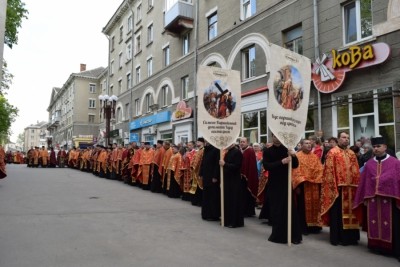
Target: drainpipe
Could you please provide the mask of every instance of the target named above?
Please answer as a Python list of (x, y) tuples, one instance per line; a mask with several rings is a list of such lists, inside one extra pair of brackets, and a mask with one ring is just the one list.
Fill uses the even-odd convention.
[(132, 16), (132, 23), (131, 49), (131, 79), (129, 87), (130, 91), (129, 108), (130, 108), (129, 117), (128, 133), (129, 139), (129, 144), (130, 142), (130, 126), (132, 121), (133, 113), (133, 103), (132, 99), (133, 95), (133, 73), (134, 66), (133, 61), (134, 41), (134, 30), (133, 28), (135, 24), (134, 21), (134, 12), (129, 0), (127, 2), (127, 3), (130, 9)]
[(197, 122), (198, 124), (197, 115), (198, 100), (197, 97), (197, 80), (198, 60), (198, 45), (199, 35), (198, 31), (199, 23), (199, 8), (200, 0), (196, 1), (195, 10), (195, 37), (194, 58), (194, 74), (193, 72), (194, 78), (194, 102), (195, 106), (193, 110), (193, 116), (194, 120), (193, 127), (194, 125), (193, 133), (194, 137), (194, 141), (197, 140), (197, 134), (198, 136), (197, 127)]
[[(320, 54), (319, 47), (319, 40), (318, 15), (318, 7), (317, 0), (313, 0), (313, 9), (314, 17), (313, 15), (314, 29), (314, 59), (318, 58)], [(322, 130), (322, 126), (321, 103), (321, 93), (317, 89), (318, 114), (318, 130)]]

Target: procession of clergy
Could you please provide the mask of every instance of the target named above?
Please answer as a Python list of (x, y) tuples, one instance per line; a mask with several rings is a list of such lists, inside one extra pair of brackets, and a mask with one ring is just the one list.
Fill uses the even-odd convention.
[(367, 232), (368, 248), (376, 253), (395, 256), (400, 262), (400, 161), (387, 153), (387, 147), (383, 137), (371, 138), (372, 153), (363, 166), (359, 167), (359, 159), (349, 146), (349, 133), (341, 132), (337, 138), (333, 137), (329, 139), (329, 149), (323, 150), (315, 136), (300, 141), (297, 151), (284, 147), (276, 137), (272, 136), (272, 142), (262, 148), (259, 144), (249, 144), (247, 138), (241, 138), (222, 152), (200, 137), (196, 143), (192, 141), (180, 146), (172, 145), (167, 141), (158, 140), (154, 147), (147, 142), (137, 143), (133, 142), (125, 147), (115, 144), (106, 148), (100, 145), (84, 149), (74, 148), (68, 152), (61, 148), (56, 157), (54, 150), (50, 153), (43, 147), (30, 150), (27, 154), (29, 167), (48, 166), (68, 167), (90, 172), (99, 177), (118, 180), (155, 193), (163, 193), (172, 198), (180, 198), (202, 208), (201, 215), (203, 220), (216, 221), (221, 220), (220, 190), (221, 166), (223, 170), (224, 216), (224, 226), (232, 228), (244, 226), (244, 218), (256, 215), (256, 207), (261, 208), (259, 217), (273, 227), (268, 241), (287, 244), (288, 166), (292, 166), (292, 186), (293, 190), (291, 240), (293, 244), (301, 244), (303, 235), (320, 233), (322, 226), (329, 226), (330, 234), (330, 244), (335, 245), (357, 245), (360, 238), (360, 228)]

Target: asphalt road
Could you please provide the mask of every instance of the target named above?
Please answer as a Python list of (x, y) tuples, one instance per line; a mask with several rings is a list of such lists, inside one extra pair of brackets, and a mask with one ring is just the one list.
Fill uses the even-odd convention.
[(336, 266), (350, 267), (363, 266), (400, 266), (396, 259), (371, 253), (367, 250), (365, 233), (362, 233), (362, 240), (358, 246), (330, 246), (328, 229), (317, 235), (303, 236), (303, 244), (290, 246), (276, 244), (266, 241), (272, 229), (255, 218), (245, 218), (245, 227), (234, 229), (221, 227), (218, 222), (201, 221), (200, 208), (178, 199), (170, 199), (161, 194), (156, 194), (118, 182), (99, 178), (91, 174), (69, 169), (31, 169), (21, 165), (7, 165), (8, 177), (0, 181), (0, 267), (114, 267), (137, 266), (266, 266), (319, 266), (323, 267)]

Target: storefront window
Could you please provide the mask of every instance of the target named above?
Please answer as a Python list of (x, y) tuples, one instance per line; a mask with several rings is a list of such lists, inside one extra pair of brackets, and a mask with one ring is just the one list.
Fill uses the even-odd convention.
[(363, 93), (355, 94), (352, 95), (353, 111), (353, 115), (363, 114), (368, 113), (374, 113), (373, 92), (371, 91)]
[(247, 137), (250, 143), (259, 142), (263, 142), (264, 144), (267, 140), (267, 121), (266, 117), (267, 115), (266, 110), (262, 110), (260, 111), (255, 111), (242, 114), (242, 121), (243, 119), (242, 128), (242, 136)]
[(378, 90), (378, 96), (379, 116), (379, 123), (389, 123), (394, 121), (393, 106), (393, 102), (391, 88), (384, 88), (386, 89), (382, 89)]
[(267, 120), (266, 115), (267, 117), (266, 111), (260, 111), (260, 131), (261, 135), (266, 135), (267, 133)]
[(164, 132), (166, 133), (161, 133), (161, 140), (166, 141), (170, 141), (168, 142), (172, 143), (172, 136), (173, 138), (172, 132)]
[(342, 96), (338, 96), (336, 99), (336, 108), (337, 114), (336, 128), (337, 132), (344, 130), (348, 131), (351, 137), (350, 143), (354, 145), (354, 142), (362, 137), (369, 139), (372, 137), (381, 135), (385, 137), (388, 147), (395, 148), (394, 106), (393, 103), (392, 88), (383, 88), (366, 92)]
[(337, 97), (337, 122), (338, 128), (342, 129), (343, 128), (348, 128), (349, 126), (349, 113), (348, 98), (347, 96)]
[(388, 125), (384, 126), (380, 126), (379, 128), (379, 131), (380, 135), (384, 137), (387, 143), (387, 147), (393, 149), (395, 148), (395, 144), (394, 125)]

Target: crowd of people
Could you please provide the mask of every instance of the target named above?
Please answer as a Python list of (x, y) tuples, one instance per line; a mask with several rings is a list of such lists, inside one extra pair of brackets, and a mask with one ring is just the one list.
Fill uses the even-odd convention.
[[(176, 145), (160, 140), (153, 146), (148, 142), (133, 142), (126, 146), (115, 144), (106, 147), (99, 145), (82, 149), (75, 147), (69, 151), (62, 149), (57, 153), (52, 149), (34, 147), (27, 152), (26, 161), (28, 167), (67, 167), (93, 173), (98, 177), (117, 180), (156, 193), (162, 193), (171, 198), (179, 198), (201, 208), (201, 219), (209, 221), (219, 221), (229, 228), (243, 227), (246, 217), (256, 216), (256, 208), (261, 209), (258, 217), (273, 228), (268, 240), (277, 243), (288, 243), (287, 227), (288, 219), (288, 167), (292, 167), (292, 188), (291, 243), (300, 245), (303, 235), (319, 234), (324, 226), (329, 227), (329, 240), (332, 245), (357, 245), (360, 238), (360, 229), (367, 232), (368, 248), (379, 253), (392, 255), (400, 260), (400, 162), (388, 148), (383, 137), (357, 140), (354, 146), (349, 147), (349, 134), (341, 131), (337, 137), (332, 137), (326, 140), (321, 136), (313, 135), (301, 140), (297, 147), (289, 150), (273, 134), (271, 143), (263, 144), (250, 144), (245, 136), (221, 152), (202, 137), (184, 144)], [(223, 220), (221, 220), (221, 173), (224, 177), (223, 190)]]

